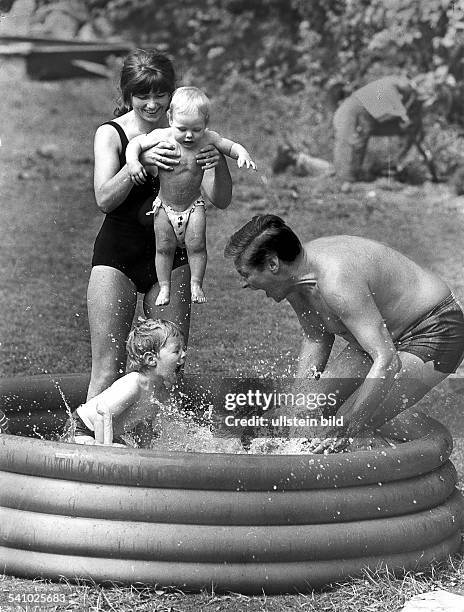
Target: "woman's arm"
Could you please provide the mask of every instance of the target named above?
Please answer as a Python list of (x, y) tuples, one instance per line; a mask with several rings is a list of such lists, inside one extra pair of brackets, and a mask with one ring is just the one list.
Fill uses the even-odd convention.
[(104, 213), (108, 213), (116, 209), (127, 197), (133, 186), (131, 181), (127, 163), (120, 169), (119, 154), (121, 145), (119, 136), (115, 129), (110, 126), (104, 125), (98, 128), (95, 135), (94, 144), (94, 190), (96, 202), (99, 209)]
[[(121, 148), (120, 138), (115, 129), (107, 125), (103, 125), (98, 128), (95, 135), (94, 146), (94, 191), (97, 205), (102, 212), (108, 213), (116, 209), (127, 197), (133, 186), (127, 163), (120, 169), (119, 155)], [(179, 155), (175, 150), (175, 146), (171, 143), (163, 141), (143, 151), (140, 155), (140, 161), (145, 165), (153, 165), (166, 170), (172, 170), (172, 166), (179, 163)]]
[[(126, 161), (132, 183), (139, 185), (142, 185), (146, 182), (148, 175), (147, 171), (140, 160), (142, 153), (159, 144), (162, 139), (162, 132), (159, 130), (154, 130), (148, 134), (142, 134), (131, 139), (128, 144), (126, 150)], [(156, 165), (153, 170), (157, 170)], [(153, 176), (155, 174), (152, 170)]]
[[(223, 155), (218, 153), (214, 147), (210, 146), (201, 150), (197, 157), (197, 162), (204, 167), (206, 161), (206, 167), (202, 182), (202, 192), (211, 203), (216, 207), (222, 209), (227, 208), (230, 204), (232, 196), (232, 182), (227, 163)], [(208, 164), (213, 157), (216, 162), (215, 166), (208, 169)]]

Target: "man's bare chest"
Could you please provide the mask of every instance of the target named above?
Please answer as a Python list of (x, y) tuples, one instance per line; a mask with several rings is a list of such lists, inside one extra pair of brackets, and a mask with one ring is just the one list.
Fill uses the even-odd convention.
[(332, 310), (328, 305), (321, 294), (317, 285), (311, 286), (305, 286), (300, 293), (299, 300), (301, 311), (304, 318), (307, 318), (322, 331), (326, 331), (333, 334), (343, 336), (349, 335), (349, 331), (340, 318)]

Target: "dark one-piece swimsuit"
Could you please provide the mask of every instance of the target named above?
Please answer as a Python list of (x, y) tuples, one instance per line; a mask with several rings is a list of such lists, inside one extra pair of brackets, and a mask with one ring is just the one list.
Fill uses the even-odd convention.
[[(102, 225), (95, 241), (92, 262), (92, 266), (104, 265), (120, 270), (132, 281), (139, 292), (146, 293), (157, 281), (155, 262), (156, 248), (152, 217), (145, 214), (151, 210), (153, 201), (159, 190), (159, 178), (152, 179), (142, 186), (134, 185), (125, 200), (114, 210), (106, 214)], [(122, 127), (114, 121), (110, 121), (102, 125), (110, 125), (118, 132), (121, 142), (121, 151), (119, 155), (119, 161), (121, 169), (125, 164), (125, 155), (128, 139)], [(186, 250), (177, 248), (173, 264), (173, 269), (187, 263)]]

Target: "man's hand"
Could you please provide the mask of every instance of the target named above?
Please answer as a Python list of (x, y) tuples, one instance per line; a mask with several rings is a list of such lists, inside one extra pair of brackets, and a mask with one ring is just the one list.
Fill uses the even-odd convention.
[(326, 436), (323, 438), (314, 438), (309, 441), (308, 449), (311, 453), (318, 454), (326, 454), (340, 452), (346, 449), (353, 440), (354, 439), (347, 436), (345, 428), (327, 428)]

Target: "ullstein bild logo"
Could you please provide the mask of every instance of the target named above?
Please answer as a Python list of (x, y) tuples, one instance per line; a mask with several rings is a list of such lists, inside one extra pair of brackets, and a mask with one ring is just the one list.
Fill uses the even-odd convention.
[(224, 424), (228, 427), (273, 427), (277, 428), (286, 427), (311, 427), (309, 428), (336, 426), (343, 426), (344, 422), (343, 416), (339, 417), (333, 416), (327, 418), (321, 415), (317, 417), (302, 416), (293, 417), (282, 415), (270, 418), (262, 415), (254, 415), (250, 417), (237, 417), (230, 414), (224, 417)]

